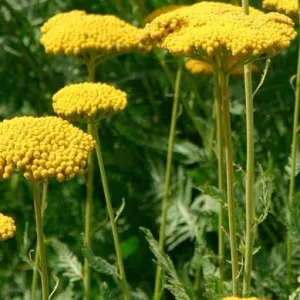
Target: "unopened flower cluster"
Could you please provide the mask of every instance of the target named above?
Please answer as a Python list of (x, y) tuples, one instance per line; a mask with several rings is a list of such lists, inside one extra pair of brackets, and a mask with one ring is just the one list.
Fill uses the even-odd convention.
[(145, 18), (145, 23), (147, 23), (151, 22), (157, 17), (165, 13), (173, 11), (179, 8), (185, 7), (182, 5), (169, 5), (157, 9), (153, 11), (148, 15)]
[(58, 14), (48, 20), (41, 28), (42, 36), (40, 40), (44, 47), (47, 53), (73, 55), (77, 56), (86, 53), (101, 55), (110, 55), (116, 53), (139, 50), (143, 51), (149, 48), (142, 45), (139, 41), (139, 33), (141, 29), (139, 29), (112, 15), (105, 15), (87, 14), (83, 11), (72, 11)]
[(23, 173), (25, 178), (35, 181), (40, 181), (53, 177), (60, 181), (70, 179), (78, 175), (83, 173), (89, 153), (94, 147), (95, 143), (91, 135), (84, 133), (84, 132), (58, 117), (17, 117), (10, 120), (5, 120), (0, 123), (0, 178), (6, 179), (10, 177), (15, 169), (19, 169)]
[(254, 9), (250, 9), (250, 15), (246, 15), (242, 12), (241, 8), (230, 4), (204, 1), (187, 7), (180, 8), (155, 18), (151, 23), (147, 24), (141, 37), (143, 43), (156, 45), (167, 50), (173, 54), (205, 56), (212, 60), (218, 56), (224, 57), (233, 56), (247, 59), (265, 54), (272, 55), (276, 54), (289, 46), (291, 41), (295, 38), (297, 32), (293, 29), (294, 24), (291, 19), (284, 15), (277, 13), (270, 13), (266, 14)]
[(97, 120), (102, 119), (122, 110), (126, 107), (127, 103), (126, 97), (126, 93), (107, 84), (101, 83), (81, 83), (77, 84), (72, 84), (61, 89), (53, 97), (53, 107), (55, 112), (60, 116), (67, 119), (80, 119)]
[[(193, 59), (190, 59), (186, 61), (185, 65), (186, 69), (190, 71), (193, 74), (212, 75), (213, 73), (213, 66), (205, 61)], [(233, 75), (241, 75), (244, 73), (244, 69), (243, 65), (233, 69), (232, 74)], [(251, 64), (251, 70), (253, 73), (258, 72), (259, 69), (258, 69), (257, 65), (253, 64)], [(235, 65), (233, 64), (237, 62), (229, 62), (229, 67)]]
[(292, 17), (296, 17), (298, 13), (298, 1), (296, 0), (264, 0), (263, 3), (263, 7), (267, 8), (271, 10), (275, 10), (282, 13), (286, 14)]
[(15, 233), (16, 229), (16, 227), (14, 221), (11, 217), (6, 216), (1, 213), (0, 214), (0, 241), (3, 241), (13, 237)]

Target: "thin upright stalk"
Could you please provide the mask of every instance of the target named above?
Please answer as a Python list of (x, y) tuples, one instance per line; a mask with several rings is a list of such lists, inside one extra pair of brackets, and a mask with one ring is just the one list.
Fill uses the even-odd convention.
[(247, 295), (249, 292), (251, 281), (252, 259), (253, 254), (254, 232), (255, 207), (254, 188), (254, 127), (253, 106), (252, 87), (251, 64), (244, 65), (245, 102), (246, 100), (246, 123), (247, 145), (247, 151), (246, 174), (246, 192), (245, 196), (246, 206), (246, 229), (245, 252), (244, 279), (243, 280), (243, 295)]
[(229, 222), (230, 249), (231, 253), (232, 280), (233, 288), (233, 295), (238, 297), (239, 293), (239, 286), (238, 263), (237, 243), (236, 230), (235, 210), (234, 195), (234, 185), (233, 162), (233, 156), (231, 134), (231, 123), (229, 106), (229, 102), (228, 75), (223, 74), (223, 71), (219, 71), (220, 84), (221, 88), (223, 115), (224, 139), (225, 149), (226, 167), (227, 189), (228, 214)]
[[(92, 244), (92, 234), (91, 225), (93, 206), (93, 200), (94, 178), (94, 153), (90, 152), (88, 156), (87, 171), (87, 177), (86, 190), (87, 188), (85, 211), (85, 223), (84, 242), (86, 247), (91, 248)], [(88, 259), (84, 257), (84, 269), (83, 273), (84, 275), (83, 281), (84, 287), (84, 300), (90, 300), (91, 274), (91, 268)], [(89, 59), (91, 60), (87, 63), (88, 75), (90, 83), (95, 81), (95, 63), (93, 59)], [(88, 123), (88, 133), (92, 135), (92, 126)]]
[[(220, 85), (219, 77), (217, 72), (214, 72), (214, 85), (215, 93), (216, 117), (217, 139), (217, 148), (218, 170), (218, 187), (221, 191), (225, 191), (224, 155), (224, 150), (222, 118), (222, 101)], [(224, 224), (224, 214), (223, 203), (220, 203), (219, 207), (218, 234), (218, 258), (220, 279), (222, 283), (224, 279), (224, 271), (225, 259), (224, 261), (225, 246), (224, 239), (225, 241), (225, 236), (223, 228)]]
[[(297, 72), (295, 100), (294, 108), (293, 131), (291, 157), (290, 183), (289, 187), (288, 206), (290, 210), (293, 203), (295, 188), (295, 175), (296, 167), (297, 145), (297, 136), (299, 123), (300, 103), (300, 39), (298, 36), (298, 53)], [(288, 235), (287, 240), (287, 273), (288, 281), (291, 282), (292, 280), (292, 242)], [(298, 22), (300, 25), (300, 0), (298, 0)]]
[[(31, 300), (35, 300), (36, 298), (36, 292), (38, 273), (39, 258), (38, 247), (38, 242), (36, 245), (35, 254), (34, 265), (32, 281), (31, 290)], [(44, 214), (47, 204), (48, 185), (48, 181), (44, 181), (42, 185), (42, 195), (41, 212), (42, 222), (44, 222)]]
[(124, 300), (128, 300), (130, 299), (128, 287), (126, 277), (123, 260), (121, 250), (118, 233), (117, 227), (115, 219), (109, 190), (103, 158), (102, 154), (100, 141), (96, 124), (95, 123), (91, 123), (92, 130), (93, 136), (96, 141), (96, 152), (100, 171), (103, 188), (106, 202), (106, 204), (112, 230), (113, 237), (116, 254), (120, 278), (123, 292)]
[[(246, 191), (245, 195), (246, 207), (246, 229), (245, 252), (244, 279), (243, 277), (243, 295), (246, 296), (249, 292), (251, 282), (252, 260), (253, 255), (254, 231), (255, 208), (254, 187), (254, 127), (253, 104), (252, 78), (251, 69), (251, 63), (249, 63), (244, 66), (244, 85), (245, 91), (246, 113), (246, 124), (247, 146), (246, 178)], [(242, 0), (242, 5), (244, 13), (247, 15), (249, 14), (249, 0)]]
[[(162, 208), (160, 224), (159, 241), (159, 248), (162, 252), (164, 250), (164, 246), (166, 226), (166, 222), (168, 206), (168, 202), (170, 189), (171, 175), (173, 154), (174, 142), (175, 137), (177, 116), (178, 112), (179, 100), (180, 88), (182, 69), (182, 64), (180, 64), (177, 71), (175, 83), (175, 87), (173, 104), (169, 137), (167, 157), (165, 178), (164, 191), (164, 195), (162, 203)], [(154, 296), (154, 300), (159, 300), (161, 287), (162, 277), (161, 269), (158, 265), (156, 271), (155, 285)]]
[(38, 250), (40, 262), (40, 273), (41, 277), (42, 293), (42, 299), (44, 300), (48, 300), (49, 296), (48, 275), (47, 271), (46, 250), (44, 240), (43, 228), (43, 224), (40, 199), (39, 187), (38, 183), (34, 182), (33, 183), (33, 195), (34, 205), (36, 224), (37, 240), (38, 246)]

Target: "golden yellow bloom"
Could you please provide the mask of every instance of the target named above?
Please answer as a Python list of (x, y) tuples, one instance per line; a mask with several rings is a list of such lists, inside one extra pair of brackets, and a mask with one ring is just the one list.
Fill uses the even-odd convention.
[(72, 84), (61, 89), (53, 97), (53, 107), (55, 112), (60, 116), (67, 119), (86, 119), (91, 120), (102, 119), (122, 110), (126, 107), (127, 103), (126, 97), (126, 93), (107, 84), (101, 83), (81, 83), (77, 84)]
[(0, 214), (0, 241), (3, 241), (13, 237), (15, 233), (16, 229), (16, 227), (13, 218), (6, 216), (1, 213)]
[(182, 5), (169, 5), (167, 6), (166, 6), (159, 8), (155, 10), (145, 17), (145, 23), (147, 23), (151, 22), (157, 17), (163, 14), (168, 12), (173, 11), (179, 8), (186, 7)]
[(271, 55), (275, 55), (289, 46), (291, 41), (295, 38), (297, 32), (293, 29), (294, 24), (291, 19), (284, 15), (277, 13), (270, 13), (266, 14), (254, 9), (250, 9), (250, 15), (246, 15), (242, 12), (241, 8), (230, 4), (214, 2), (203, 2), (192, 5), (159, 16), (145, 27), (140, 40), (144, 43), (154, 45), (166, 49), (173, 54), (186, 55), (191, 55), (199, 57), (204, 57), (212, 62), (216, 62), (217, 58), (223, 62), (227, 58), (234, 57), (237, 61), (254, 59), (264, 54)]
[(23, 173), (25, 178), (35, 181), (45, 180), (53, 177), (60, 181), (71, 179), (77, 175), (82, 174), (85, 167), (89, 152), (94, 148), (95, 143), (91, 135), (85, 133), (61, 118), (55, 117), (17, 117), (10, 120), (5, 120), (0, 123), (0, 178), (6, 179), (10, 177), (15, 169), (19, 169)]
[(101, 56), (110, 55), (123, 52), (136, 51), (143, 51), (149, 48), (142, 45), (139, 41), (139, 34), (141, 30), (112, 15), (106, 15), (86, 14), (86, 12), (77, 10), (69, 12), (57, 14), (48, 20), (41, 28), (42, 35), (40, 41), (43, 45), (47, 53), (72, 55), (79, 56), (88, 53), (94, 55)]
[[(186, 69), (190, 71), (193, 74), (213, 75), (213, 66), (205, 61), (193, 59), (190, 59), (186, 61), (185, 65)], [(242, 66), (235, 68), (232, 73), (232, 75), (243, 75), (244, 71), (244, 68), (245, 67)], [(259, 70), (256, 64), (251, 64), (251, 69), (253, 73), (255, 73), (259, 71)], [(235, 65), (233, 64), (237, 62), (229, 62), (229, 67)]]
[(263, 7), (267, 8), (271, 10), (275, 10), (282, 13), (286, 14), (292, 17), (296, 17), (298, 13), (298, 1), (296, 0), (264, 0), (263, 3)]

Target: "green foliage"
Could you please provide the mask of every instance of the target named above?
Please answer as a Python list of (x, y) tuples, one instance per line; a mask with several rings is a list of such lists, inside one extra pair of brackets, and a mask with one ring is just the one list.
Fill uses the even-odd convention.
[[(133, 300), (148, 300), (152, 297), (155, 272), (151, 253), (138, 227), (149, 228), (157, 234), (165, 172), (165, 164), (175, 76), (178, 66), (177, 59), (164, 51), (156, 50), (148, 54), (125, 54), (105, 62), (97, 69), (96, 80), (114, 85), (128, 93), (128, 108), (122, 113), (102, 123), (100, 135), (103, 141), (104, 159), (120, 237), (125, 266)], [(220, 283), (217, 260), (217, 228), (218, 208), (221, 203), (226, 211), (226, 195), (216, 188), (217, 175), (212, 79), (208, 77), (194, 76), (183, 70), (180, 96), (180, 105), (175, 142), (165, 253), (161, 253), (149, 230), (145, 233), (158, 264), (163, 268), (166, 286), (179, 299), (204, 299), (213, 300), (230, 294), (231, 287), (228, 281)], [(253, 87), (259, 87), (254, 97), (255, 119), (255, 158), (256, 172), (255, 195), (257, 218), (253, 226), (256, 231), (256, 253), (254, 257), (251, 294), (278, 299), (296, 300), (299, 287), (300, 254), (299, 241), (300, 195), (296, 193), (294, 204), (290, 209), (286, 209), (289, 179), (289, 162), (293, 114), (294, 92), (290, 82), (296, 71), (297, 44), (293, 44), (287, 51), (273, 58), (270, 65), (258, 60), (259, 74), (253, 74)], [(170, 4), (191, 4), (193, 0), (153, 0), (107, 1), (51, 0), (35, 1), (0, 0), (0, 120), (20, 115), (54, 115), (51, 104), (52, 94), (68, 83), (86, 81), (87, 73), (85, 67), (70, 57), (47, 55), (39, 42), (41, 25), (58, 11), (83, 9), (91, 13), (114, 14), (135, 25), (143, 26), (143, 17), (154, 9)], [(95, 169), (95, 185), (92, 230), (93, 241), (91, 249), (82, 248), (84, 221), (85, 178), (81, 177), (62, 184), (49, 181), (49, 198), (44, 223), (49, 265), (50, 291), (54, 286), (53, 273), (59, 277), (59, 286), (52, 299), (83, 299), (82, 268), (84, 257), (88, 258), (92, 268), (92, 299), (119, 299), (118, 272), (114, 264), (115, 254), (110, 225), (107, 221), (104, 198), (99, 173)], [(36, 248), (35, 227), (31, 186), (16, 173), (11, 181), (0, 183), (0, 211), (15, 218), (17, 227), (16, 237), (0, 245), (0, 299), (30, 299), (30, 287), (32, 276), (32, 266), (28, 255)], [(246, 164), (245, 114), (243, 78), (230, 78), (230, 109), (232, 117), (236, 211), (239, 244), (244, 240), (244, 172)], [(294, 245), (293, 268), (294, 281), (289, 284), (286, 279), (285, 266), (286, 257), (285, 244), (287, 233), (291, 236)], [(230, 259), (228, 239), (226, 234), (226, 280), (230, 280)], [(297, 153), (296, 177), (300, 169), (300, 157)], [(176, 297), (167, 292), (164, 299), (168, 300)], [(252, 1), (253, 5), (260, 7), (262, 1)], [(224, 233), (228, 233), (227, 218), (224, 225)], [(299, 193), (299, 175), (296, 179), (296, 188)], [(240, 268), (243, 262), (240, 254)], [(82, 124), (74, 124), (84, 129)]]
[(96, 257), (91, 251), (91, 250), (86, 247), (85, 246), (82, 250), (82, 251), (84, 255), (88, 260), (93, 269), (102, 274), (108, 275), (110, 276), (119, 277), (118, 271), (117, 267), (113, 265), (108, 262), (103, 258), (98, 256)]
[(169, 256), (164, 253), (159, 249), (157, 241), (154, 238), (152, 234), (149, 230), (145, 228), (140, 229), (145, 233), (147, 242), (149, 243), (149, 246), (156, 259), (156, 263), (160, 266), (164, 274), (165, 278), (164, 277), (165, 282), (164, 284), (165, 288), (169, 290), (177, 300), (191, 300), (195, 299), (190, 287), (189, 289), (179, 278), (173, 263)]
[(82, 279), (82, 266), (77, 257), (72, 252), (67, 245), (55, 239), (52, 239), (51, 242), (52, 246), (54, 249), (56, 253), (57, 257), (56, 267), (58, 271), (61, 271), (63, 276), (67, 277), (70, 281), (70, 282), (74, 282)]

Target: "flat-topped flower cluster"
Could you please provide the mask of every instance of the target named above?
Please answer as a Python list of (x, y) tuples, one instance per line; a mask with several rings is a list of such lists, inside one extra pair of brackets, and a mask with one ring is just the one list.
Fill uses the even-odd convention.
[(17, 117), (10, 120), (5, 120), (0, 123), (0, 178), (6, 179), (10, 177), (15, 169), (19, 169), (23, 174), (25, 178), (35, 181), (45, 180), (53, 177), (60, 181), (71, 179), (77, 175), (82, 174), (87, 160), (88, 154), (94, 147), (95, 143), (91, 135), (85, 133), (61, 118), (55, 117), (42, 117), (38, 118), (32, 117)]
[(241, 8), (230, 4), (206, 1), (178, 9), (157, 17), (151, 23), (147, 24), (140, 40), (145, 43), (158, 46), (167, 50), (172, 54), (189, 55), (195, 55), (209, 57), (213, 57), (221, 53), (232, 56), (239, 57), (248, 57), (259, 56), (263, 54), (274, 55), (278, 53), (289, 46), (291, 41), (295, 38), (297, 32), (293, 29), (294, 24), (290, 18), (278, 13), (270, 13), (266, 14), (256, 9), (250, 9), (250, 15), (244, 15)]

